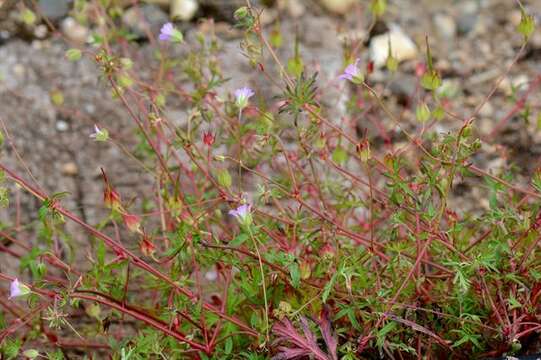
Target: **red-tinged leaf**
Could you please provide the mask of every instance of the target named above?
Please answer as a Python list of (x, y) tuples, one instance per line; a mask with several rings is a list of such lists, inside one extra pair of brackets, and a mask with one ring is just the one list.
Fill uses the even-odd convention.
[(292, 349), (285, 347), (280, 347), (277, 349), (281, 352), (272, 358), (272, 360), (285, 360), (294, 359), (309, 355), (309, 352), (303, 349)]
[[(334, 358), (324, 353), (317, 345), (317, 338), (310, 330), (308, 322), (306, 318), (301, 318), (301, 325), (303, 330), (304, 336), (298, 332), (290, 321), (286, 318), (280, 323), (276, 324), (273, 329), (278, 338), (274, 341), (274, 345), (280, 343), (283, 345), (278, 348), (278, 353), (271, 359), (276, 360), (283, 360), (296, 359), (300, 357), (307, 356), (319, 360), (335, 360)], [(289, 344), (289, 347), (284, 346), (284, 344)]]
[(306, 339), (311, 346), (313, 346), (317, 347), (317, 339), (315, 335), (311, 332), (307, 319), (303, 317), (301, 317), (300, 321), (303, 332)]
[(333, 333), (328, 306), (325, 306), (322, 312), (321, 317), (319, 324), (322, 335), (325, 342), (328, 350), (333, 360), (338, 360), (337, 351), (337, 339), (334, 333)]
[(448, 343), (436, 334), (428, 329), (411, 321), (402, 318), (392, 314), (386, 312), (386, 316), (396, 322), (401, 323), (407, 326), (408, 326), (414, 330), (422, 333), (432, 337), (439, 343), (445, 347), (450, 348)]

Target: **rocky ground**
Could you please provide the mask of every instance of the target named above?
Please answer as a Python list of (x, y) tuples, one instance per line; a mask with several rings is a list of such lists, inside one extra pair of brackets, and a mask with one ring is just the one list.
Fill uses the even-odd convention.
[[(38, 2), (58, 32), (51, 31), (43, 22), (28, 27), (21, 19), (23, 7), (21, 2), (4, 1), (0, 11), (0, 115), (20, 156), (7, 146), (2, 160), (22, 170), (22, 159), (40, 186), (50, 192), (70, 191), (70, 207), (77, 209), (84, 218), (95, 220), (95, 204), (100, 201), (101, 182), (98, 168), (106, 167), (119, 184), (132, 193), (142, 183), (138, 169), (125, 160), (121, 150), (112, 146), (97, 146), (88, 138), (93, 122), (105, 124), (119, 138), (130, 137), (129, 117), (110, 97), (99, 78), (99, 71), (89, 59), (72, 64), (63, 55), (70, 46), (84, 43), (92, 29), (78, 24), (70, 15), (71, 3), (67, 1), (43, 1)], [(335, 80), (342, 67), (342, 48), (349, 43), (363, 40), (359, 53), (362, 60), (375, 59), (377, 66), (381, 61), (381, 52), (386, 53), (387, 31), (398, 36), (394, 50), (402, 62), (399, 72), (390, 78), (386, 72), (376, 71), (371, 78), (377, 85), (389, 83), (388, 88), (379, 87), (404, 119), (412, 119), (412, 109), (406, 105), (416, 93), (414, 75), (415, 65), (423, 60), (425, 35), (429, 35), (435, 62), (452, 94), (451, 110), (461, 117), (471, 113), (489, 91), (497, 77), (514, 57), (522, 41), (515, 29), (520, 19), (520, 11), (514, 2), (505, 0), (477, 1), (390, 0), (387, 16), (367, 33), (372, 18), (361, 1), (344, 12), (349, 1), (342, 1), (343, 8), (332, 7), (333, 1), (292, 1), (278, 1), (263, 11), (263, 22), (270, 25), (279, 20), (285, 44), (292, 44), (297, 32), (307, 69), (320, 71), (320, 87), (325, 94), (324, 99), (334, 110), (333, 116), (340, 117), (344, 110), (343, 86)], [(529, 103), (532, 115), (528, 126), (516, 115), (496, 138), (490, 138), (478, 159), (480, 167), (494, 169), (514, 163), (527, 175), (537, 166), (541, 137), (535, 117), (538, 112), (539, 99), (532, 95)], [(187, 36), (204, 27), (198, 20), (205, 16), (214, 16), (222, 51), (220, 59), (224, 73), (232, 79), (223, 89), (233, 89), (246, 82), (246, 76), (258, 88), (266, 89), (264, 80), (248, 74), (250, 69), (239, 49), (240, 34), (230, 27), (231, 11), (238, 3), (206, 0), (202, 1), (195, 13), (189, 9), (184, 16), (192, 21), (179, 22)], [(513, 108), (512, 97), (521, 95), (541, 70), (541, 33), (537, 30), (524, 54), (510, 73), (500, 84), (494, 97), (482, 108), (476, 125), (481, 136), (488, 137), (494, 127)], [(128, 7), (123, 16), (123, 22), (138, 35), (141, 53), (148, 52), (145, 29), (138, 20), (143, 15), (154, 35), (169, 16), (166, 8), (151, 3), (139, 7)], [(525, 1), (527, 8), (539, 18), (541, 14), (541, 2)], [(438, 124), (442, 132), (459, 125), (459, 121), (448, 120)], [(64, 97), (63, 105), (54, 104), (51, 96), (60, 91)], [(292, 46), (284, 46), (279, 54), (285, 59), (292, 55)], [(172, 117), (182, 113), (183, 108), (171, 110)], [(36, 204), (30, 203), (24, 213), (29, 214)], [(359, 127), (369, 126), (360, 120)]]
[[(65, 50), (85, 42), (92, 29), (78, 24), (70, 12), (71, 1), (38, 1), (54, 29), (41, 21), (31, 26), (23, 24), (24, 2), (0, 0), (0, 125), (9, 135), (0, 160), (49, 193), (67, 191), (71, 194), (62, 202), (92, 224), (101, 217), (102, 182), (99, 168), (105, 168), (121, 193), (134, 197), (151, 183), (137, 165), (127, 160), (122, 149), (111, 145), (98, 145), (89, 138), (94, 122), (106, 125), (112, 135), (129, 143), (134, 141), (128, 114), (110, 95), (94, 63), (87, 59), (72, 63), (65, 58)], [(331, 115), (338, 120), (345, 113), (344, 85), (335, 80), (343, 67), (343, 49), (348, 43), (360, 41), (359, 55), (365, 64), (370, 58), (378, 64), (381, 51), (385, 51), (386, 42), (377, 37), (390, 31), (401, 39), (394, 50), (401, 63), (398, 73), (392, 76), (377, 68), (371, 79), (391, 106), (411, 129), (415, 129), (414, 112), (410, 106), (417, 93), (414, 76), (416, 65), (424, 60), (425, 35), (429, 36), (436, 67), (442, 74), (451, 97), (450, 110), (462, 118), (470, 114), (489, 92), (495, 81), (515, 56), (522, 40), (516, 29), (521, 14), (514, 0), (390, 0), (387, 15), (368, 32), (371, 20), (365, 1), (359, 1), (345, 10), (331, 6), (332, 1), (277, 0), (258, 3), (272, 3), (264, 10), (262, 19), (270, 32), (278, 19), (286, 44), (278, 54), (285, 59), (291, 56), (296, 33), (307, 69), (320, 72), (320, 90), (326, 103), (332, 107)], [(494, 171), (514, 165), (525, 179), (538, 166), (541, 153), (540, 107), (541, 99), (538, 88), (528, 97), (529, 121), (515, 113), (496, 135), (490, 134), (514, 107), (514, 100), (522, 96), (536, 77), (541, 76), (541, 32), (537, 29), (522, 57), (499, 85), (494, 95), (480, 111), (476, 124), (478, 133), (486, 142), (475, 160), (480, 168)], [(224, 74), (232, 80), (224, 86), (224, 92), (248, 83), (273, 95), (265, 82), (252, 73), (239, 49), (240, 33), (231, 27), (232, 11), (241, 2), (202, 0), (194, 13), (189, 9), (180, 15), (189, 20), (178, 22), (188, 39), (193, 39), (193, 33), (206, 27), (200, 18), (213, 16), (221, 50), (220, 59)], [(147, 33), (138, 20), (140, 15), (146, 19), (154, 36), (170, 15), (167, 7), (154, 4), (132, 7), (125, 1), (127, 8), (122, 21), (138, 35), (139, 57), (150, 56)], [(465, 184), (456, 188), (456, 206), (464, 211), (488, 205), (481, 191)], [(22, 223), (35, 216), (39, 203), (22, 194), (20, 198)], [(524, 4), (541, 23), (541, 1), (523, 0)], [(462, 123), (448, 118), (437, 125), (442, 132), (459, 127)], [(0, 221), (13, 224), (16, 213), (0, 212)], [(169, 118), (181, 117), (186, 110), (180, 105), (170, 110)], [(358, 128), (371, 126), (363, 119), (359, 119)], [(58, 93), (63, 93), (63, 101), (59, 104)], [(6, 264), (0, 254), (0, 267)]]

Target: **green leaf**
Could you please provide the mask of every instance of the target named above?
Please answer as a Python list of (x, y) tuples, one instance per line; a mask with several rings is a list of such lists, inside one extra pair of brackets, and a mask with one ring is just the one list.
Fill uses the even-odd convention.
[(423, 123), (429, 120), (431, 115), (430, 109), (429, 108), (427, 104), (423, 102), (419, 104), (416, 108), (416, 116), (417, 120)]
[(333, 288), (337, 278), (338, 272), (335, 272), (333, 276), (331, 278), (329, 282), (325, 285), (324, 290), (322, 294), (322, 299), (323, 303), (325, 303), (329, 296)]
[(6, 359), (7, 360), (15, 359), (17, 356), (19, 352), (21, 345), (21, 341), (20, 339), (12, 340), (8, 338), (4, 340), (4, 341), (1, 348), (1, 353)]
[(511, 296), (508, 300), (509, 311), (510, 310), (516, 309), (518, 308), (522, 308), (522, 304), (515, 298)]
[(275, 48), (279, 48), (282, 46), (283, 42), (283, 38), (278, 24), (277, 22), (273, 30), (271, 31), (270, 36), (270, 41), (271, 45)]
[(288, 72), (296, 77), (299, 77), (302, 73), (304, 69), (304, 65), (302, 59), (299, 57), (293, 57), (288, 60), (287, 65), (287, 70)]
[(388, 323), (385, 326), (379, 330), (377, 334), (377, 338), (376, 342), (378, 347), (380, 348), (383, 346), (386, 335), (388, 334), (396, 328), (397, 324), (396, 322), (392, 321)]
[(227, 169), (219, 169), (217, 172), (217, 177), (218, 183), (222, 186), (226, 188), (230, 188), (232, 184), (232, 179), (230, 174)]
[(52, 103), (56, 106), (60, 106), (63, 105), (64, 101), (64, 97), (62, 92), (58, 90), (53, 90), (50, 94), (51, 99)]
[(237, 247), (241, 245), (247, 240), (249, 239), (249, 235), (244, 233), (241, 233), (232, 240), (228, 245), (233, 247)]
[(385, 13), (387, 5), (387, 1), (385, 0), (372, 0), (372, 2), (370, 6), (370, 10), (374, 16), (379, 17), (380, 17)]
[(300, 284), (300, 277), (301, 279), (300, 269), (298, 264), (297, 261), (293, 261), (288, 267), (290, 273), (292, 284), (294, 288), (298, 288)]
[(342, 165), (346, 162), (348, 155), (345, 149), (340, 145), (338, 145), (335, 149), (332, 154), (332, 157), (333, 161), (340, 165)]
[(432, 117), (433, 116), (435, 120), (439, 121), (443, 119), (445, 115), (445, 112), (442, 106), (437, 106), (432, 113)]
[(82, 54), (81, 50), (74, 48), (72, 48), (66, 51), (66, 58), (70, 61), (77, 61), (81, 58)]
[(28, 349), (23, 352), (23, 356), (24, 356), (30, 359), (34, 359), (39, 356), (39, 352), (37, 350), (33, 349)]
[(9, 192), (8, 188), (4, 187), (0, 187), (0, 208), (7, 208), (9, 205)]
[(398, 60), (394, 57), (391, 55), (390, 54), (387, 58), (386, 65), (387, 69), (391, 72), (396, 72), (396, 71), (398, 67)]
[(127, 88), (132, 86), (134, 81), (133, 80), (130, 76), (122, 74), (123, 75), (118, 76), (118, 84), (122, 87)]
[(233, 347), (233, 341), (232, 337), (228, 337), (225, 342), (224, 350), (225, 354), (231, 354)]
[(21, 13), (21, 19), (27, 26), (33, 25), (36, 23), (37, 17), (34, 12), (29, 9), (25, 8)]
[(429, 71), (424, 74), (421, 80), (421, 86), (426, 89), (432, 91), (436, 90), (440, 86), (442, 82), (440, 77), (438, 73), (434, 70), (433, 71)]
[(528, 40), (532, 33), (534, 32), (535, 28), (535, 20), (533, 16), (526, 13), (524, 9), (522, 7), (521, 12), (521, 20), (517, 28), (518, 32), (524, 36), (525, 41)]

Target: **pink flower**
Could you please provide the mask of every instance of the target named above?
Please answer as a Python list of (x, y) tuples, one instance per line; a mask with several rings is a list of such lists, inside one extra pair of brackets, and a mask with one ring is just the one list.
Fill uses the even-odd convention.
[(247, 87), (242, 87), (244, 88), (236, 89), (234, 93), (236, 101), (235, 101), (237, 106), (239, 109), (243, 109), (248, 105), (248, 101), (250, 97), (251, 97), (255, 94), (253, 90), (251, 88)]
[(142, 233), (141, 228), (141, 221), (140, 217), (134, 214), (124, 213), (122, 215), (125, 224), (128, 229), (132, 232)]
[(341, 80), (348, 80), (356, 84), (360, 84), (364, 81), (364, 77), (358, 66), (360, 59), (356, 59), (355, 63), (349, 65), (345, 68), (344, 73), (339, 76), (340, 81)]
[(251, 205), (249, 204), (244, 204), (235, 209), (236, 210), (231, 210), (230, 209), (229, 214), (237, 218), (238, 221), (242, 224), (247, 225), (251, 224), (252, 220), (251, 213)]
[(10, 292), (9, 299), (29, 294), (30, 293), (30, 289), (25, 285), (20, 283), (16, 277), (11, 283), (10, 286)]
[(215, 140), (215, 136), (209, 131), (210, 132), (205, 132), (203, 135), (203, 142), (208, 146), (212, 146)]

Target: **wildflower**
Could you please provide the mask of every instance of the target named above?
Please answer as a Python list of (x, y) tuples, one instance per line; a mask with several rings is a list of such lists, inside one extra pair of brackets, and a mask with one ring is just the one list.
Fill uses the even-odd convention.
[(358, 66), (360, 59), (356, 59), (355, 63), (349, 65), (345, 68), (344, 73), (339, 76), (340, 81), (341, 80), (348, 80), (357, 85), (362, 84), (364, 81), (364, 76), (360, 70)]
[(122, 214), (123, 219), (125, 224), (128, 229), (132, 232), (142, 233), (141, 228), (141, 221), (140, 217), (134, 214), (130, 214), (126, 212)]
[(122, 208), (120, 196), (116, 191), (109, 186), (107, 185), (104, 192), (104, 202), (105, 206), (112, 209), (117, 211)]
[(32, 291), (25, 285), (20, 283), (16, 277), (11, 283), (10, 288), (10, 294), (9, 299), (11, 299), (17, 297), (26, 295), (30, 293)]
[(357, 145), (357, 152), (359, 155), (362, 162), (367, 162), (371, 157), (370, 145), (368, 141), (368, 140), (365, 139)]
[(243, 87), (234, 91), (236, 101), (235, 102), (237, 106), (240, 110), (244, 109), (248, 104), (248, 102), (249, 98), (253, 96), (255, 94), (253, 90), (251, 88), (247, 87)]
[(210, 132), (205, 132), (203, 135), (203, 140), (204, 144), (210, 147), (211, 146), (212, 146), (215, 140), (215, 136), (209, 131)]
[(100, 129), (95, 123), (94, 128), (94, 133), (90, 134), (90, 136), (89, 137), (94, 139), (97, 141), (99, 141), (104, 142), (108, 140), (109, 134), (107, 129)]
[(179, 43), (183, 41), (183, 36), (181, 32), (177, 29), (174, 27), (172, 23), (168, 22), (163, 25), (160, 31), (159, 38), (160, 41), (166, 41)]
[(152, 257), (155, 251), (155, 246), (151, 239), (146, 235), (145, 235), (139, 244), (139, 246), (141, 253), (148, 257)]
[(237, 218), (238, 221), (243, 225), (250, 225), (252, 222), (251, 209), (251, 205), (249, 204), (244, 204), (235, 209), (236, 210), (231, 210), (230, 209), (229, 214)]

